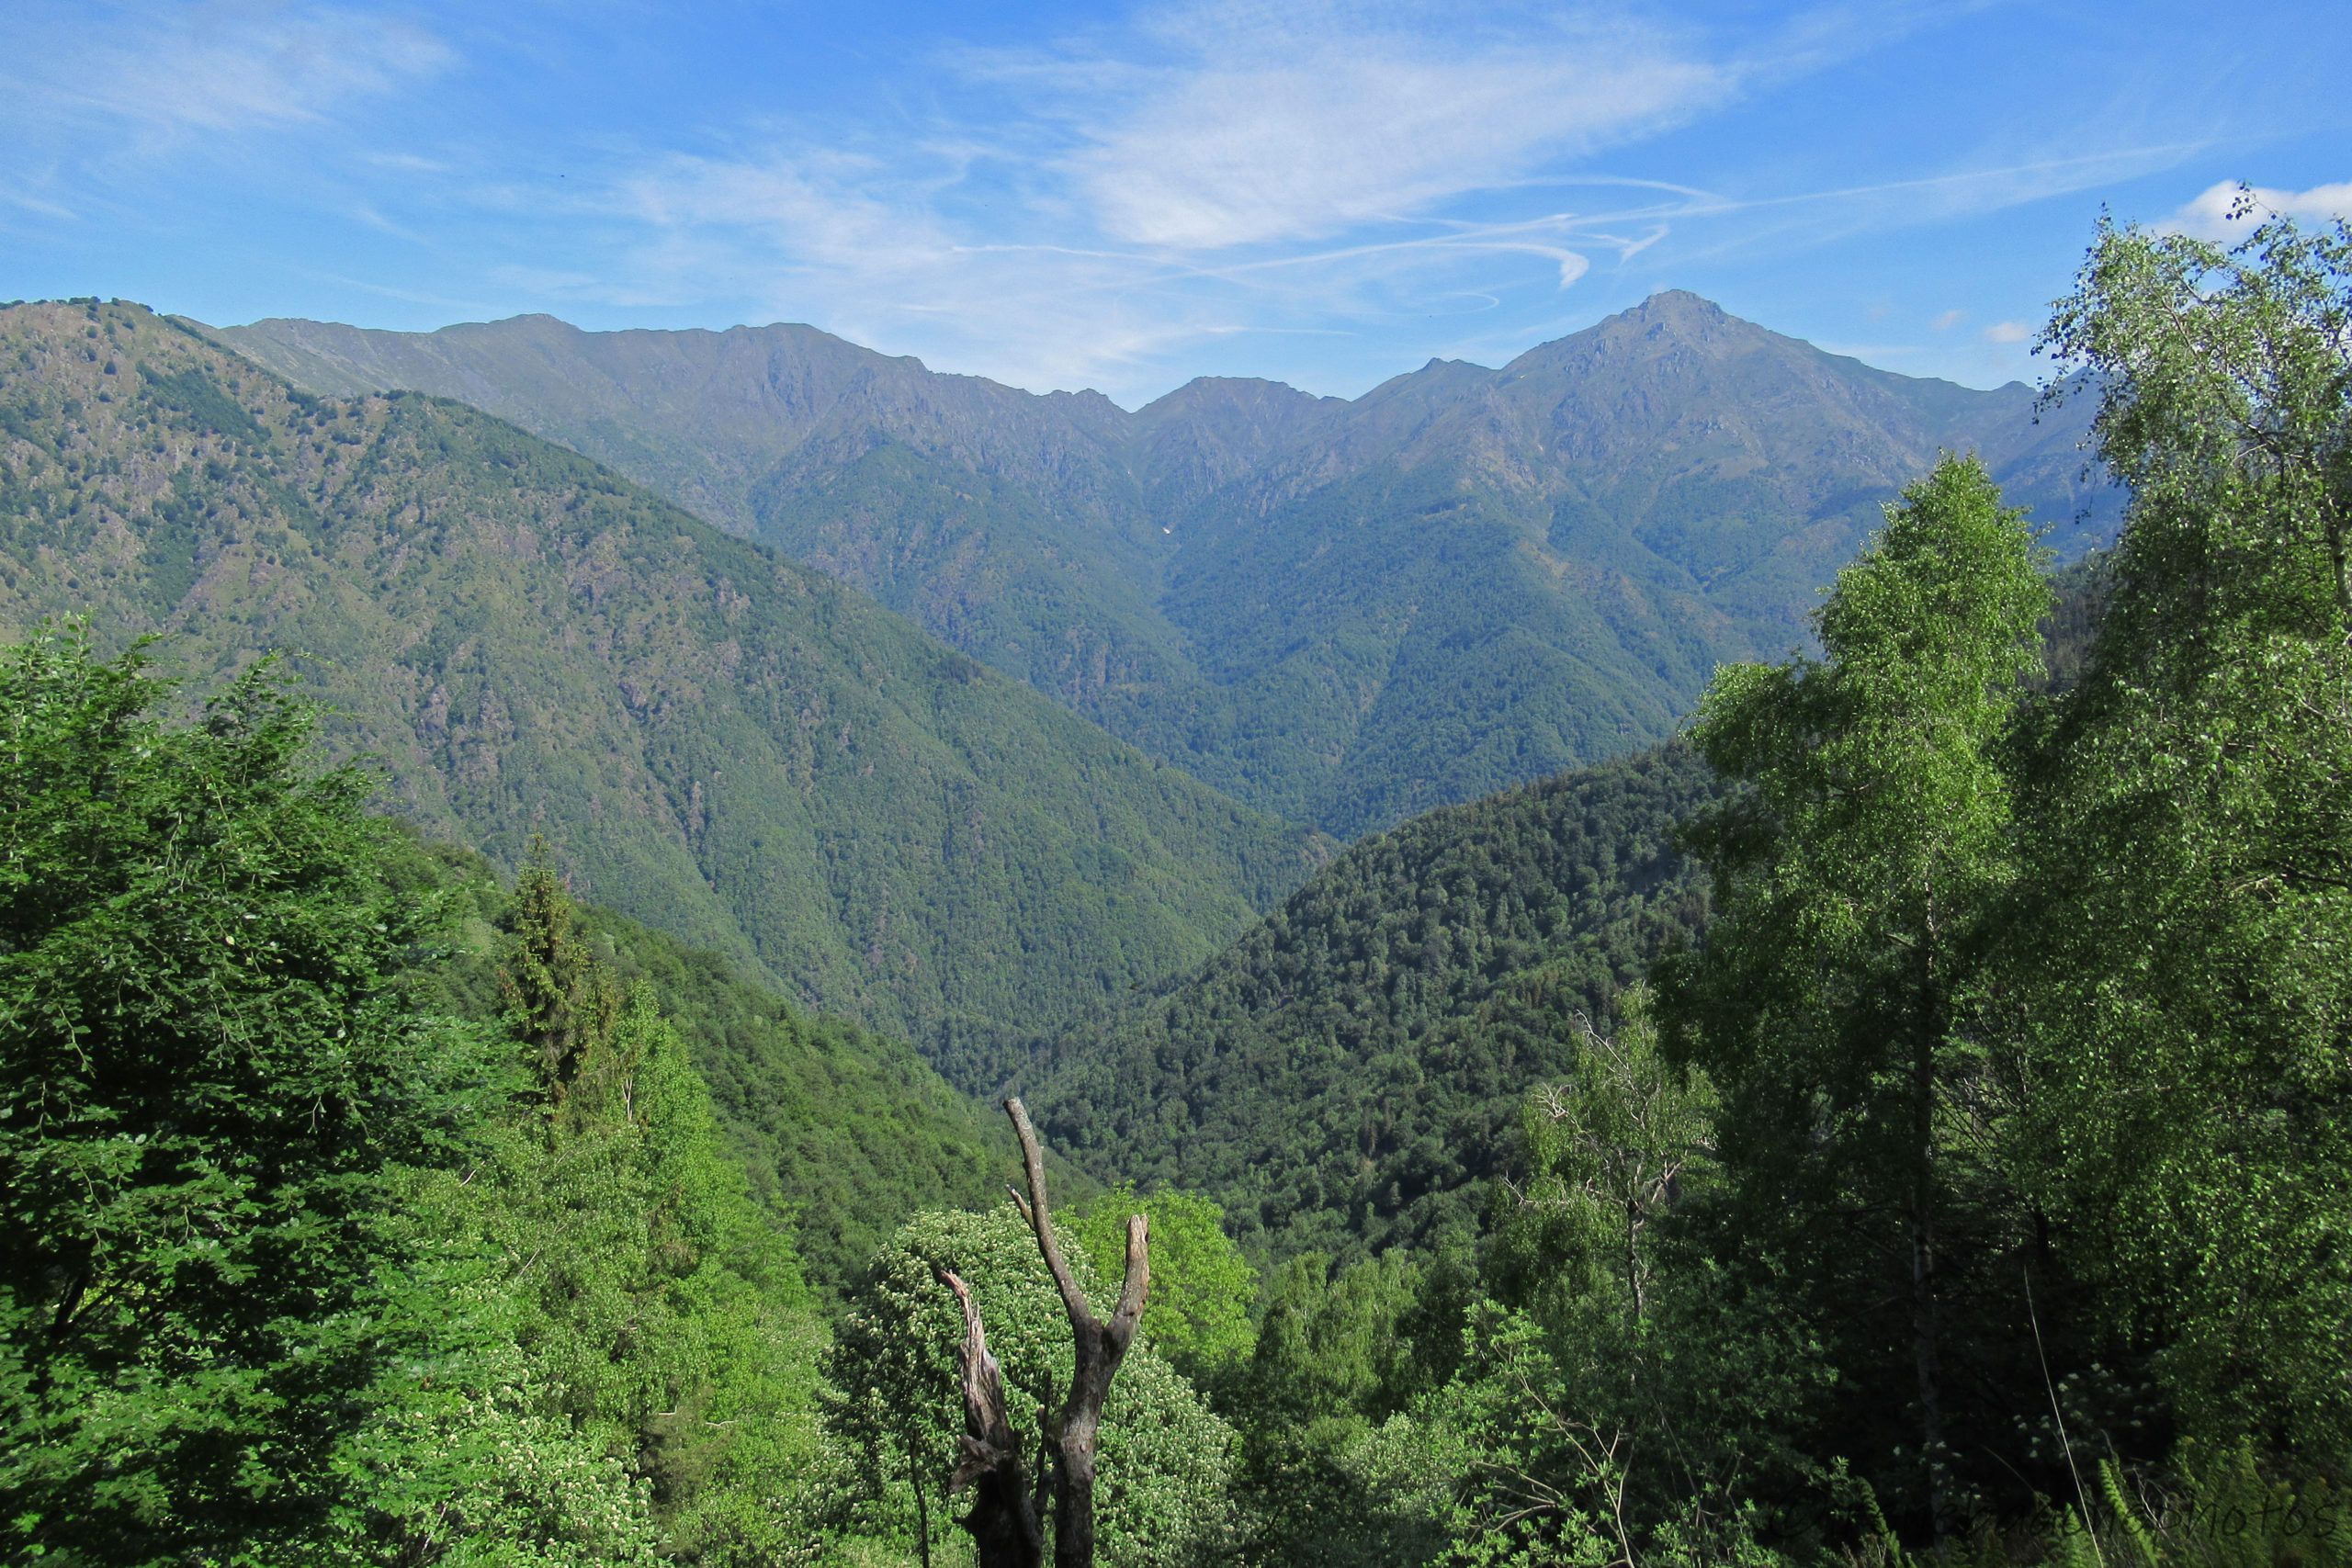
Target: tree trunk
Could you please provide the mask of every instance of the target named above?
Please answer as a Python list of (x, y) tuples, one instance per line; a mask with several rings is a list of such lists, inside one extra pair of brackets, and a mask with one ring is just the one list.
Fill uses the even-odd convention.
[(1937, 1318), (1934, 1139), (1937, 1046), (1944, 1027), (1934, 963), (1935, 921), (1931, 911), (1922, 956), (1923, 976), (1913, 1049), (1912, 1079), (1912, 1134), (1913, 1175), (1909, 1220), (1911, 1263), (1911, 1311), (1917, 1393), (1921, 1409), (1923, 1460), (1932, 1529), (1939, 1544), (1954, 1532), (1942, 1404)]
[(975, 1539), (978, 1568), (1042, 1568), (1044, 1535), (1006, 1405), (1000, 1367), (987, 1347), (983, 1325), (967, 1285), (950, 1271), (940, 1276), (956, 1296), (966, 1324), (960, 1357), (967, 1431), (960, 1444), (961, 1459), (950, 1480), (950, 1493), (974, 1488), (974, 1506), (958, 1522)]
[(928, 1506), (916, 1446), (910, 1436), (908, 1445), (910, 1485), (913, 1491), (918, 1516), (918, 1541), (921, 1568), (932, 1568), (929, 1537)]
[(1032, 1488), (1005, 1408), (1001, 1381), (967, 1287), (952, 1274), (943, 1275), (962, 1306), (967, 1329), (962, 1355), (967, 1434), (951, 1490), (976, 1485), (975, 1506), (960, 1523), (976, 1539), (981, 1568), (1039, 1568), (1043, 1553), (1040, 1495), (1051, 1495), (1055, 1568), (1092, 1568), (1095, 1557), (1094, 1485), (1101, 1415), (1114, 1378), (1135, 1336), (1148, 1288), (1148, 1226), (1144, 1215), (1129, 1217), (1123, 1288), (1114, 1314), (1106, 1323), (1093, 1315), (1061, 1253), (1051, 1225), (1041, 1153), (1034, 1129), (1019, 1099), (1004, 1101), (1022, 1147), (1028, 1193), (1012, 1190), (1062, 1297), (1073, 1335), (1075, 1372), (1060, 1415), (1043, 1434), (1054, 1458)]

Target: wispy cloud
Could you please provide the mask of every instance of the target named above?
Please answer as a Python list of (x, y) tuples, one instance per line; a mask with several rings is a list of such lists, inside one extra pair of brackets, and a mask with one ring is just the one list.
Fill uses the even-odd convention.
[(1733, 91), (1740, 67), (1704, 56), (1669, 31), (1629, 22), (1561, 18), (1511, 28), (1430, 28), (1430, 13), (1365, 14), (1312, 2), (1291, 7), (1209, 5), (1166, 18), (1151, 31), (1163, 58), (1103, 75), (1116, 89), (1087, 121), (1065, 165), (1107, 235), (1130, 243), (1192, 252), (1333, 235), (1363, 222), (1418, 215), (1463, 193), (1525, 177), (1549, 160), (1576, 159), (1719, 104)]
[(1932, 330), (1941, 333), (1950, 331), (1965, 320), (1967, 311), (1957, 308), (1946, 310), (1933, 318), (1929, 324)]
[[(801, 319), (881, 348), (1034, 387), (1098, 385), (1128, 400), (1162, 391), (1192, 344), (1305, 334), (1330, 341), (1323, 366), (1388, 364), (1338, 339), (1505, 355), (1593, 318), (1599, 299), (1912, 226), (1981, 214), (2147, 173), (2184, 155), (2154, 134), (2125, 145), (1986, 119), (1988, 141), (1922, 157), (1832, 143), (1826, 155), (1759, 159), (1706, 120), (1783, 124), (1794, 93), (1826, 95), (1818, 74), (1952, 17), (1924, 0), (1814, 0), (1695, 14), (1627, 0), (1151, 0), (1012, 45), (927, 44), (874, 65), (880, 90), (815, 102), (790, 72), (665, 116), (642, 112), (665, 62), (619, 67), (622, 107), (500, 123), (484, 99), (564, 66), (594, 82), (612, 51), (571, 40), (574, 18), (527, 3), (487, 22), (449, 0), (401, 0), (387, 13), (327, 0), (37, 0), (13, 16), (0, 6), (0, 138), (27, 126), (51, 140), (0, 177), (0, 213), (22, 226), (143, 210), (157, 182), (202, 164), (277, 196), (279, 214), (331, 234), (401, 240), (395, 285), (430, 273), (433, 296), (606, 320)], [(605, 41), (641, 36), (636, 7), (593, 7), (580, 29)], [(1941, 343), (1982, 350), (1956, 310), (1931, 321)], [(1245, 344), (1216, 357), (1278, 371), (1289, 359)]]
[(0, 85), (48, 118), (99, 117), (119, 128), (149, 134), (220, 132), (322, 120), (355, 99), (377, 96), (448, 69), (457, 58), (448, 46), (422, 26), (378, 14), (345, 8), (198, 5), (99, 9), (13, 51), (17, 63), (0, 73)]
[(1720, 108), (1752, 84), (1820, 58), (1819, 35), (1864, 48), (1873, 28), (1790, 28), (1765, 40), (1711, 38), (1595, 8), (1464, 13), (1420, 0), (1299, 0), (1284, 6), (1211, 0), (1023, 50), (945, 51), (943, 68), (999, 107), (988, 120), (942, 121), (878, 144), (747, 129), (737, 145), (689, 154), (655, 152), (617, 168), (600, 186), (603, 216), (642, 231), (598, 297), (643, 302), (724, 288), (888, 346), (919, 342), (1028, 385), (1120, 380), (1120, 371), (1186, 341), (1312, 328), (1320, 335), (1498, 308), (1502, 290), (1572, 288), (1600, 262), (1620, 265), (1668, 238), (1676, 220), (1739, 209), (1741, 204), (1692, 186), (1590, 168), (1595, 153)]
[(2352, 182), (2324, 184), (2301, 191), (2263, 186), (2245, 188), (2232, 181), (2211, 185), (2160, 223), (2159, 229), (2219, 242), (2238, 239), (2265, 219), (2274, 216), (2324, 222), (2352, 220)]
[(2023, 344), (2033, 337), (2033, 329), (2029, 323), (2018, 321), (2006, 321), (1987, 326), (1981, 334), (1987, 343), (2005, 345)]
[(12, 208), (47, 218), (71, 220), (77, 215), (62, 203), (11, 182), (0, 181), (0, 207)]

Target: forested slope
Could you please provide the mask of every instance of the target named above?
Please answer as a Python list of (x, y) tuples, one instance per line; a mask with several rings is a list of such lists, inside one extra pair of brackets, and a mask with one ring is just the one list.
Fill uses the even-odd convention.
[(1125, 747), (837, 584), (707, 526), (594, 464), (467, 408), (417, 396), (321, 401), (135, 306), (87, 303), (0, 311), (0, 628), (17, 633), (47, 615), (82, 614), (107, 645), (168, 629), (167, 659), (199, 684), (277, 648), (337, 712), (331, 739), (378, 759), (400, 808), (426, 828), (512, 865), (530, 833), (546, 832), (586, 896), (756, 964), (797, 997), (934, 1047), (1046, 1021), (1202, 960), (1317, 863), (1318, 845)]
[[(831, 1291), (845, 1283), (909, 1213), (933, 1208), (985, 1205), (998, 1196), (1010, 1165), (997, 1115), (949, 1085), (907, 1043), (802, 1010), (744, 976), (735, 963), (598, 905), (580, 905), (574, 914), (587, 951), (625, 988), (648, 983), (692, 1055), (757, 1198), (787, 1217), (813, 1283)], [(487, 861), (469, 852), (413, 840), (390, 866), (403, 893), (440, 900), (448, 920), (446, 946), (424, 977), (433, 997), (452, 1014), (487, 1023), (498, 1021), (510, 1004), (500, 981), (514, 913), (514, 899)]]
[(1102, 1036), (1073, 1031), (1025, 1076), (1051, 1137), (1083, 1163), (1147, 1183), (1168, 1182), (1216, 1194), (1244, 1242), (1277, 1254), (1464, 1241), (1476, 1229), (1485, 1180), (1499, 1171), (1528, 1089), (1575, 1061), (1572, 1019), (1580, 1012), (1605, 1025), (1619, 988), (1637, 979), (1660, 948), (1703, 920), (1705, 892), (1672, 843), (1673, 826), (1711, 796), (1707, 770), (1672, 746), (1430, 813), (1353, 846), (1227, 950)]
[[(1238, 1233), (1275, 1252), (1432, 1246), (1464, 1238), (1477, 1221), (1480, 1182), (1502, 1170), (1527, 1090), (1560, 1077), (1577, 1057), (1577, 1016), (1610, 1028), (1618, 990), (1704, 926), (1709, 890), (1676, 848), (1678, 830), (1718, 797), (1706, 766), (1678, 743), (1426, 814), (1353, 846), (1220, 954), (1159, 995), (1095, 1028), (1067, 1032), (1025, 1073), (1057, 1137), (1107, 1176), (1172, 1182), (1218, 1194)], [(2059, 570), (2042, 634), (2046, 690), (2075, 681), (2112, 583), (2103, 555)]]

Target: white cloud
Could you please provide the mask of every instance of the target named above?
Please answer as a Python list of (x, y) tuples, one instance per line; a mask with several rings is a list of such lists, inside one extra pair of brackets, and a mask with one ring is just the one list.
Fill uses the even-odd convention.
[(1547, 162), (1576, 158), (1719, 104), (1733, 91), (1738, 68), (1701, 58), (1669, 33), (1632, 24), (1529, 19), (1509, 28), (1446, 27), (1436, 14), (1390, 6), (1383, 15), (1309, 3), (1289, 7), (1200, 6), (1160, 23), (1161, 60), (1108, 73), (1117, 89), (1109, 103), (1080, 105), (1082, 143), (1066, 164), (1105, 233), (1127, 243), (1188, 252), (1331, 235), (1361, 223), (1421, 213), (1452, 197), (1521, 179)]
[[(2256, 186), (2246, 192), (2236, 182), (2222, 182), (2210, 186), (2157, 225), (2159, 231), (2224, 242), (2239, 238), (2267, 217), (2276, 216), (2326, 223), (2352, 218), (2352, 182), (2319, 185), (2301, 191)], [(2251, 207), (2241, 211), (2242, 199), (2250, 194)]]
[[(1720, 104), (1745, 69), (1711, 59), (1662, 28), (1531, 14), (1474, 19), (1427, 0), (1299, 0), (1285, 6), (1209, 0), (1039, 50), (953, 52), (943, 59), (955, 76), (1005, 103), (992, 118), (934, 125), (874, 156), (775, 134), (729, 154), (651, 157), (613, 179), (608, 209), (651, 231), (603, 298), (687, 299), (727, 286), (852, 337), (1032, 386), (1105, 384), (1125, 396), (1154, 391), (1138, 367), (1189, 341), (1249, 333), (1347, 331), (1340, 323), (1493, 310), (1499, 277), (1570, 288), (1603, 255), (1623, 261), (1667, 235), (1658, 211), (1713, 197), (1692, 188), (1574, 169), (1580, 155)], [(1607, 189), (1604, 209), (1469, 222), (1448, 215), (1448, 204), (1476, 191)]]
[(452, 166), (446, 162), (412, 153), (379, 152), (366, 155), (365, 161), (370, 164), (405, 174), (419, 175), (439, 175), (452, 172)]
[(1957, 308), (1945, 310), (1931, 320), (1930, 326), (1935, 332), (1946, 332), (1960, 324), (1966, 318), (1966, 311)]
[(937, 201), (941, 170), (918, 159), (894, 164), (835, 150), (768, 148), (733, 157), (666, 155), (630, 167), (586, 196), (601, 216), (629, 220), (636, 234), (611, 265), (585, 275), (505, 271), (501, 281), (537, 292), (617, 306), (675, 306), (717, 297), (752, 301), (763, 318), (809, 321), (863, 344), (892, 353), (921, 352), (940, 369), (981, 371), (998, 379), (1037, 389), (1123, 383), (1121, 371), (1178, 344), (1241, 329), (1232, 313), (1148, 288), (1170, 275), (1163, 263), (1113, 249), (989, 242), (950, 220)]
[(820, 150), (793, 156), (779, 152), (747, 160), (672, 155), (623, 178), (619, 189), (625, 207), (648, 222), (670, 231), (712, 228), (752, 232), (808, 263), (888, 267), (910, 254), (936, 253), (951, 244), (918, 200), (888, 201), (887, 172), (868, 160)]
[(1995, 157), (1927, 175), (1825, 188), (1720, 193), (1592, 168), (1595, 152), (1700, 117), (1918, 22), (1927, 7), (1836, 7), (1762, 33), (1723, 26), (1702, 34), (1588, 6), (1456, 9), (1428, 0), (1182, 0), (1041, 48), (944, 52), (946, 91), (851, 130), (771, 120), (695, 146), (616, 151), (601, 175), (575, 164), (569, 186), (519, 181), (468, 198), (526, 222), (581, 217), (604, 250), (497, 276), (544, 310), (570, 301), (684, 310), (721, 300), (757, 318), (808, 321), (868, 345), (1034, 388), (1098, 386), (1126, 401), (1158, 393), (1181, 349), (1209, 338), (1298, 332), (1442, 339), (1453, 317), (1549, 313), (1538, 300), (1673, 238), (1686, 264), (1710, 254), (1684, 231), (1710, 226), (1721, 249), (1814, 244), (1855, 231), (1933, 221), (2105, 183), (2179, 157), (2177, 145)]
[(377, 96), (438, 73), (454, 64), (455, 52), (428, 30), (395, 17), (330, 6), (171, 6), (83, 19), (38, 38), (1, 82), (51, 115), (103, 118), (116, 128), (154, 133), (218, 132), (322, 120), (355, 99)]
[(2031, 325), (2018, 321), (2006, 321), (1988, 326), (1984, 330), (1983, 336), (1987, 343), (2007, 345), (2020, 344), (2030, 342), (2034, 334)]

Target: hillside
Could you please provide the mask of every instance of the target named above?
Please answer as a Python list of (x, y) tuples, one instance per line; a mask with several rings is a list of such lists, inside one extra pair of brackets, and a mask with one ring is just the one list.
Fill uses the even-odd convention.
[[(995, 1198), (1009, 1165), (999, 1117), (948, 1085), (906, 1043), (800, 1009), (742, 976), (727, 959), (599, 906), (582, 905), (576, 913), (592, 952), (625, 987), (650, 984), (663, 1013), (677, 1023), (759, 1199), (790, 1216), (798, 1252), (814, 1282), (829, 1290), (842, 1288), (907, 1214), (927, 1208), (984, 1205)], [(424, 972), (435, 1004), (461, 1017), (493, 1022), (503, 1008), (498, 978), (513, 898), (486, 860), (470, 852), (413, 840), (392, 865), (404, 891), (443, 899), (453, 925), (448, 950)]]
[(376, 759), (401, 809), (424, 828), (512, 863), (533, 831), (548, 833), (587, 897), (743, 961), (792, 995), (954, 1057), (960, 1041), (1028, 1030), (1202, 960), (1313, 867), (1317, 843), (1131, 750), (836, 583), (706, 525), (592, 462), (466, 407), (417, 395), (322, 401), (135, 306), (90, 303), (0, 310), (0, 630), (13, 635), (45, 615), (85, 615), (106, 644), (165, 631), (162, 659), (201, 686), (267, 649), (292, 649), (305, 680), (338, 709), (334, 743)]
[[(1717, 796), (1706, 766), (1679, 742), (1425, 814), (1352, 846), (1220, 954), (1156, 995), (1046, 1044), (1020, 1076), (1057, 1141), (1105, 1177), (1170, 1182), (1216, 1193), (1238, 1235), (1269, 1253), (1442, 1247), (1479, 1225), (1484, 1180), (1501, 1172), (1528, 1091), (1570, 1068), (1578, 1014), (1608, 1028), (1617, 991), (1705, 923), (1713, 889), (1679, 852), (1675, 829)], [(2057, 570), (2054, 606), (2041, 626), (2046, 693), (2075, 683), (2113, 588), (2111, 557), (2100, 553)]]
[(1443, 1245), (1470, 1235), (1530, 1089), (1574, 1061), (1570, 1021), (1579, 1011), (1605, 1023), (1618, 988), (1638, 978), (1660, 946), (1702, 921), (1706, 891), (1670, 841), (1673, 825), (1711, 794), (1706, 770), (1680, 748), (1665, 748), (1430, 813), (1352, 846), (1224, 953), (1102, 1035), (1073, 1031), (1024, 1076), (1023, 1088), (1055, 1143), (1097, 1170), (1216, 1193), (1243, 1244), (1273, 1254)]
[(2078, 409), (2037, 424), (2034, 394), (2019, 384), (1986, 392), (1883, 372), (1736, 319), (1697, 297), (1671, 292), (1496, 368), (1438, 361), (1348, 402), (1264, 381), (1203, 378), (1131, 414), (1093, 394), (1036, 396), (866, 351), (806, 326), (594, 333), (536, 316), (410, 335), (284, 319), (217, 331), (216, 337), (318, 391), (411, 388), (469, 400), (618, 468), (711, 519), (861, 587), (973, 656), (1260, 808), (1346, 836), (1663, 739), (1720, 660), (1775, 655), (1799, 639), (1816, 590), (1877, 522), (1877, 504), (1949, 448), (1976, 450), (2070, 558), (2112, 534), (2114, 505), (2083, 482)]

